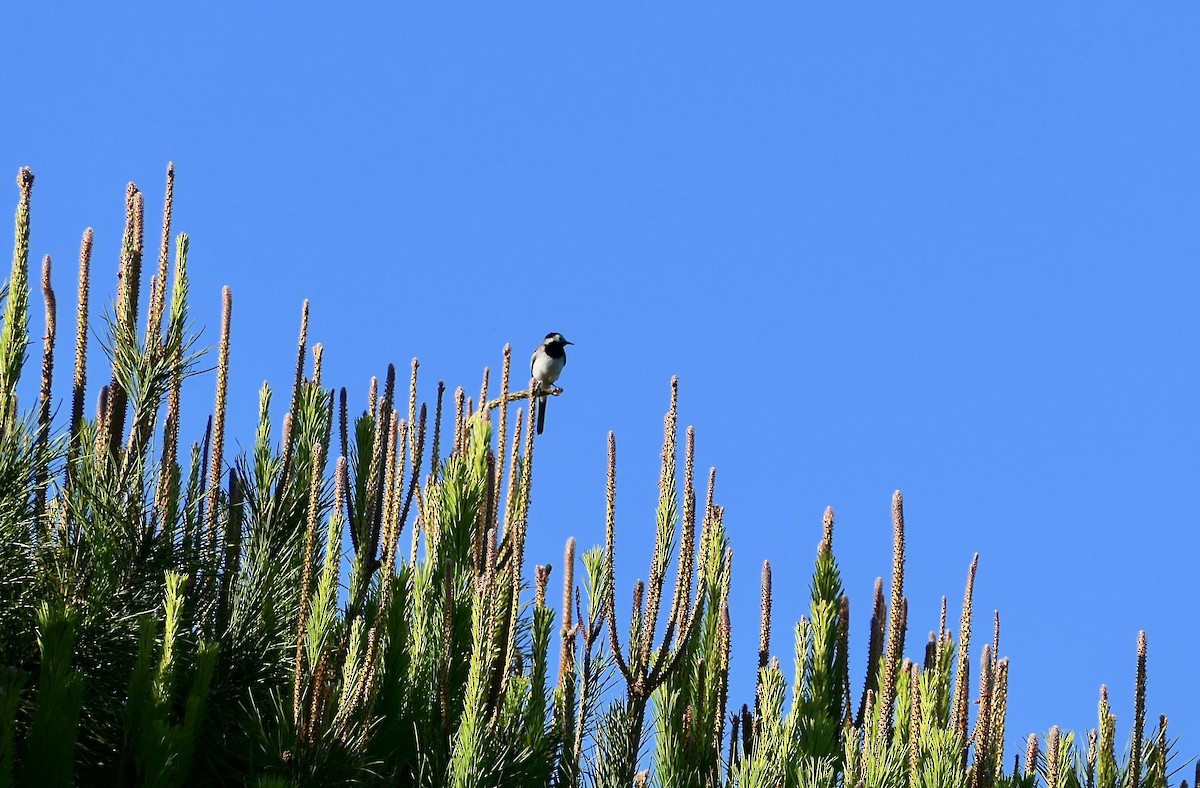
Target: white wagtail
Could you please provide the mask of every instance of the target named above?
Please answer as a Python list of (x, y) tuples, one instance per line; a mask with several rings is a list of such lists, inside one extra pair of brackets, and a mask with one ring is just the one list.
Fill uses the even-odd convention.
[[(565, 346), (572, 344), (559, 333), (555, 332), (546, 335), (545, 339), (533, 354), (531, 361), (531, 374), (541, 390), (552, 389), (566, 364)], [(537, 434), (543, 433), (547, 396), (543, 395), (539, 397), (537, 420)]]

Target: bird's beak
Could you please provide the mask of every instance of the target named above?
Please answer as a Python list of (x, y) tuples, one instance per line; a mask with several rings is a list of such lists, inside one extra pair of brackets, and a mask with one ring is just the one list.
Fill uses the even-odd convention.
[(564, 344), (567, 345), (573, 345), (574, 343), (569, 341), (565, 341), (564, 339)]

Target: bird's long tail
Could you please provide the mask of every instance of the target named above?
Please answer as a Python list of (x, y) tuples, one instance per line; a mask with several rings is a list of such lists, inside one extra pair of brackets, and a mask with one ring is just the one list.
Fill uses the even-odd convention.
[(538, 435), (542, 434), (544, 427), (545, 413), (547, 401), (547, 396), (541, 396), (538, 401), (537, 426), (537, 433)]

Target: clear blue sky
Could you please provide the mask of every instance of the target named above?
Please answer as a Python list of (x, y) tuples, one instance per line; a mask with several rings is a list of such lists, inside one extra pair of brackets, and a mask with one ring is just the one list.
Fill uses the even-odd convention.
[[(852, 601), (853, 681), (860, 686), (873, 579), (890, 571), (890, 492), (907, 495), (911, 645), (936, 626), (941, 595), (957, 610), (972, 553), (980, 551), (974, 668), (995, 608), (1003, 615), (1002, 654), (1011, 657), (1010, 747), (1029, 730), (1094, 727), (1099, 684), (1109, 682), (1122, 743), (1130, 730), (1136, 631), (1150, 633), (1149, 715), (1167, 714), (1187, 756), (1200, 750), (1200, 693), (1196, 680), (1196, 606), (1200, 249), (1200, 10), (1186, 3), (1148, 9), (1067, 2), (1048, 5), (817, 8), (812, 4), (684, 4), (419, 8), (209, 5), (200, 13), (154, 7), (69, 11), (31, 2), (2, 9), (0, 174), (35, 168), (33, 254), (53, 254), (61, 304), (71, 304), (80, 231), (96, 227), (96, 276), (109, 275), (117, 259), (125, 182), (137, 181), (156, 216), (166, 162), (177, 163), (176, 228), (191, 233), (194, 310), (213, 340), (225, 283), (235, 296), (232, 384), (234, 437), (247, 446), (260, 381), (287, 387), (301, 300), (313, 299), (312, 336), (327, 345), (326, 379), (365, 400), (368, 377), (419, 355), (427, 399), (439, 378), (477, 392), (480, 372), (511, 341), (519, 368), (547, 330), (576, 342), (539, 446), (529, 559), (560, 566), (563, 541), (602, 542), (605, 434), (618, 433), (621, 616), (650, 551), (657, 456), (670, 375), (681, 376), (681, 420), (698, 428), (698, 466), (716, 465), (734, 549), (735, 703), (751, 700), (760, 563), (775, 564), (776, 652), (789, 665), (791, 623), (802, 614), (824, 506), (838, 510), (836, 549)], [(211, 404), (211, 374), (184, 405), (196, 435)], [(95, 309), (112, 292), (97, 279)]]

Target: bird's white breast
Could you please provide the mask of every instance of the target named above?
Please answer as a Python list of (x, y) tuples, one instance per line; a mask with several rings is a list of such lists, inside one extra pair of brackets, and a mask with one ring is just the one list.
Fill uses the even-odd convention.
[(560, 376), (565, 365), (565, 358), (553, 358), (540, 350), (533, 355), (531, 367), (532, 376), (545, 385), (553, 384)]

